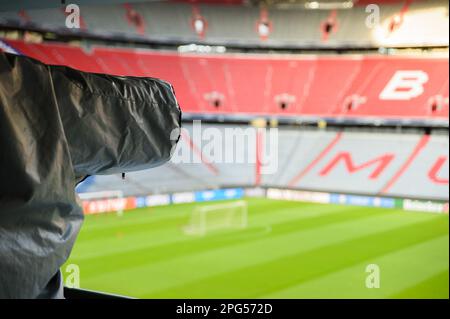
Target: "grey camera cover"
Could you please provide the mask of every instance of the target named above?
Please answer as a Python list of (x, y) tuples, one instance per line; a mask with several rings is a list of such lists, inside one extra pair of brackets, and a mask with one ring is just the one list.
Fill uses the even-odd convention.
[(181, 113), (171, 85), (159, 79), (132, 77), (87, 73), (62, 66), (49, 66), (30, 58), (0, 52), (0, 298), (14, 298), (61, 297), (61, 280), (59, 269), (68, 258), (83, 220), (83, 215), (74, 190), (76, 183), (88, 175), (119, 173), (151, 168), (162, 164), (169, 160), (179, 138), (181, 122)]

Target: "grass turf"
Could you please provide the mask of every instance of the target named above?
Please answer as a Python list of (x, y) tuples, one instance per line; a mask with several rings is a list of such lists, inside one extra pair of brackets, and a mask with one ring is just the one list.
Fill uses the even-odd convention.
[[(87, 216), (68, 263), (76, 263), (80, 268), (80, 286), (84, 288), (137, 297), (154, 298), (449, 298), (449, 215), (405, 212), (400, 210), (321, 204), (314, 204), (262, 199), (247, 199), (249, 224), (247, 229), (212, 232), (203, 237), (185, 235), (182, 230), (197, 203), (138, 209), (125, 212), (122, 218), (113, 213)], [(366, 266), (376, 263), (380, 269), (380, 288), (366, 288)], [(64, 265), (62, 272), (66, 274)]]

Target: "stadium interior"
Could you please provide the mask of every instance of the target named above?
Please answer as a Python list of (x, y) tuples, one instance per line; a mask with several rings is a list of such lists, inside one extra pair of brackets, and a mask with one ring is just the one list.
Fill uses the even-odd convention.
[[(80, 264), (82, 288), (135, 297), (170, 297), (373, 298), (448, 297), (449, 103), (449, 2), (438, 0), (195, 0), (135, 1), (72, 1), (79, 4), (79, 27), (67, 27), (67, 3), (47, 1), (2, 4), (0, 14), (0, 50), (30, 57), (51, 65), (65, 65), (82, 71), (127, 76), (160, 78), (172, 84), (183, 114), (183, 130), (173, 160), (159, 167), (125, 174), (90, 176), (77, 186), (87, 220), (68, 263)], [(203, 236), (187, 235), (180, 230), (197, 206), (238, 201), (245, 200), (249, 207), (226, 215), (226, 225), (233, 225), (232, 218), (249, 218), (244, 227), (230, 227), (204, 235), (208, 215), (199, 215)], [(386, 274), (382, 289), (374, 290), (364, 288), (364, 264), (379, 263)], [(231, 153), (243, 160), (219, 161), (215, 155)], [(246, 140), (245, 147), (234, 147), (233, 138)], [(411, 264), (407, 279), (401, 275), (405, 263)], [(216, 216), (210, 223), (223, 225), (224, 220)], [(256, 253), (265, 247), (273, 252), (266, 255)], [(229, 132), (235, 132), (230, 141), (223, 140)], [(188, 153), (189, 161), (176, 160)], [(265, 172), (272, 164), (273, 172)], [(379, 237), (378, 244), (369, 244)], [(361, 287), (354, 283), (361, 279)]]

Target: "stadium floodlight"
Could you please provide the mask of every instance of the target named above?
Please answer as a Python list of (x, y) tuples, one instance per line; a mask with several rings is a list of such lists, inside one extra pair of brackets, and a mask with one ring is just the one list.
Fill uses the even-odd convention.
[(83, 202), (85, 200), (88, 213), (116, 212), (118, 216), (122, 216), (126, 205), (126, 200), (123, 195), (123, 191), (119, 190), (111, 190), (109, 191), (90, 192), (82, 193), (77, 194)]
[(212, 231), (227, 229), (243, 229), (247, 227), (248, 223), (248, 211), (247, 202), (243, 200), (239, 201), (215, 204), (198, 206), (194, 209), (190, 218), (190, 221), (188, 225), (184, 227), (185, 234), (192, 235), (198, 235), (203, 236)]

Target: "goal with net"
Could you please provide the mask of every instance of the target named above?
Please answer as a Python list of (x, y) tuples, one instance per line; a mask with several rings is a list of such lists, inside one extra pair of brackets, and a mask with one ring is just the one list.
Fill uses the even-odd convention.
[(224, 229), (239, 229), (246, 228), (248, 223), (248, 210), (246, 201), (241, 200), (241, 201), (204, 205), (196, 207), (193, 211), (188, 225), (184, 227), (184, 233), (191, 235), (204, 235), (209, 232)]

